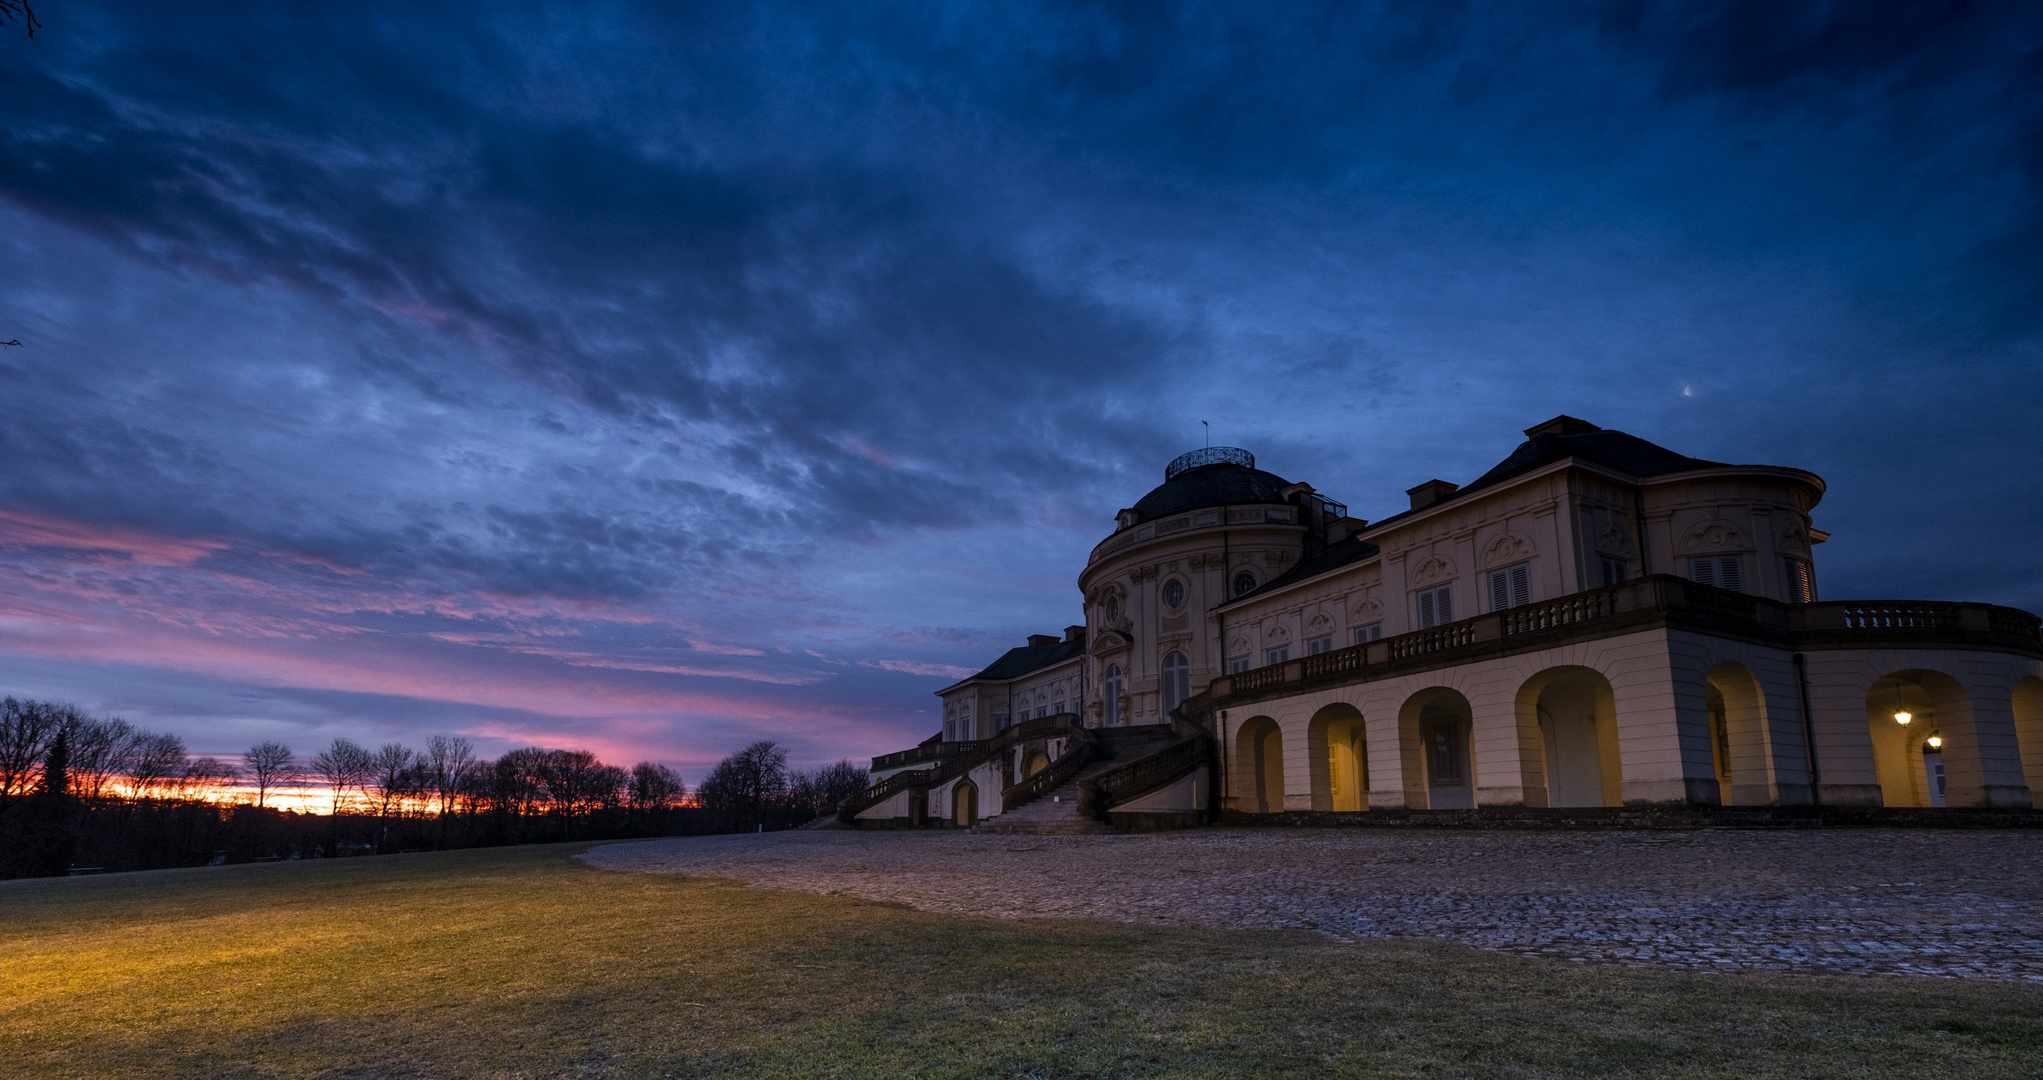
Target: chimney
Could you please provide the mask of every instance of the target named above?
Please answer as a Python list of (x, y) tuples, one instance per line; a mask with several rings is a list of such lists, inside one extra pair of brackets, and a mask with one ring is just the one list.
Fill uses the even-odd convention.
[(1070, 643), (1083, 642), (1086, 632), (1086, 626), (1082, 625), (1066, 626), (1064, 642)]
[(1458, 490), (1459, 485), (1439, 479), (1434, 479), (1407, 490), (1411, 500), (1411, 509), (1415, 511), (1435, 504)]
[(1056, 635), (1033, 634), (1028, 636), (1028, 647), (1037, 647), (1052, 646), (1060, 644), (1060, 640)]

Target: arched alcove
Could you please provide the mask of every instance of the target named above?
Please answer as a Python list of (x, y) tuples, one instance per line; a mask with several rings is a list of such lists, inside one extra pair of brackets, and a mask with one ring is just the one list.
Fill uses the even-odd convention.
[(2043, 679), (2031, 676), (2018, 680), (2013, 691), (2012, 710), (2025, 780), (2036, 803), (2043, 804)]
[(1416, 793), (1430, 809), (1473, 809), (1476, 780), (1471, 746), (1472, 710), (1465, 696), (1450, 688), (1436, 687), (1414, 693), (1400, 709), (1399, 718), (1401, 742), (1415, 750), (1417, 773), (1418, 784), (1407, 784), (1408, 804)]
[(1308, 751), (1312, 774), (1312, 801), (1315, 810), (1362, 812), (1370, 807), (1365, 724), (1362, 714), (1352, 705), (1337, 703), (1321, 709), (1308, 725)]
[(1267, 716), (1258, 716), (1245, 721), (1238, 730), (1236, 738), (1236, 807), (1245, 813), (1275, 813), (1284, 810), (1284, 778), (1282, 732), (1275, 721)]
[(1764, 696), (1755, 675), (1742, 664), (1726, 661), (1713, 666), (1705, 677), (1712, 753), (1720, 788), (1720, 801), (1725, 805), (1767, 805), (1778, 801), (1773, 764), (1768, 739), (1768, 724)]
[(1614, 695), (1608, 680), (1599, 671), (1579, 665), (1544, 670), (1525, 682), (1519, 693), (1519, 700), (1529, 704), (1536, 719), (1547, 804), (1554, 807), (1621, 806), (1621, 769), (1615, 723)]
[(1892, 807), (1926, 807), (1946, 804), (1944, 794), (1938, 790), (1939, 768), (1945, 759), (1964, 753), (1977, 757), (1977, 748), (1969, 745), (1972, 726), (1969, 700), (1963, 686), (1947, 673), (1928, 669), (1906, 669), (1873, 681), (1865, 699), (1876, 773), (1884, 805)]

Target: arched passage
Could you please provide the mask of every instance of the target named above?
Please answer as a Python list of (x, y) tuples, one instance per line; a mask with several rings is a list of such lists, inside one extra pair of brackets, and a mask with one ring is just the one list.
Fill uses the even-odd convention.
[(1979, 752), (1971, 743), (1972, 728), (1970, 702), (1963, 687), (1948, 674), (1928, 669), (1907, 669), (1873, 681), (1866, 700), (1869, 730), (1883, 805), (1893, 807), (1945, 806), (1949, 771), (1944, 764), (1954, 757), (1969, 756), (1975, 763)]
[(1452, 689), (1436, 687), (1421, 691), (1408, 698), (1399, 715), (1401, 743), (1416, 750), (1415, 772), (1419, 783), (1406, 785), (1408, 805), (1416, 803), (1431, 809), (1466, 809), (1474, 807), (1475, 778), (1470, 742), (1473, 712), (1466, 698)]
[(2012, 709), (2025, 780), (2036, 802), (2043, 803), (2043, 679), (2031, 676), (2020, 679), (2014, 687)]
[(970, 828), (978, 819), (978, 793), (976, 785), (968, 780), (963, 780), (954, 786), (952, 801), (952, 823), (959, 827)]
[(1519, 692), (1520, 702), (1529, 705), (1536, 719), (1548, 805), (1555, 807), (1621, 806), (1621, 770), (1615, 721), (1614, 696), (1609, 682), (1601, 673), (1586, 667), (1570, 666), (1544, 670), (1526, 682)]
[(1024, 761), (1021, 774), (1024, 779), (1037, 773), (1048, 767), (1050, 763), (1049, 755), (1040, 750), (1036, 750), (1027, 754)]
[(1756, 678), (1744, 665), (1727, 661), (1714, 666), (1706, 675), (1706, 694), (1712, 753), (1720, 789), (1720, 802), (1725, 805), (1770, 805), (1778, 800), (1767, 733), (1768, 727), (1764, 698)]
[(1315, 810), (1362, 811), (1369, 808), (1369, 788), (1364, 717), (1354, 706), (1339, 703), (1320, 709), (1308, 726), (1308, 751), (1312, 777), (1312, 801)]
[(1274, 813), (1284, 810), (1284, 779), (1282, 733), (1276, 722), (1267, 716), (1256, 716), (1243, 723), (1236, 736), (1236, 805), (1241, 811), (1255, 813)]

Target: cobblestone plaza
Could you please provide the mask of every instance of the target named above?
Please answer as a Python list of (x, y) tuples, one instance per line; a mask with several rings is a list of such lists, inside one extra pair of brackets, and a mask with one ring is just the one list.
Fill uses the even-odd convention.
[(713, 876), (756, 886), (906, 904), (925, 911), (1004, 918), (1093, 918), (1135, 923), (1245, 929), (1306, 929), (1340, 939), (1428, 938), (1553, 959), (1710, 970), (1764, 969), (1814, 973), (2043, 980), (2043, 834), (2028, 831), (1812, 830), (1581, 831), (1577, 832), (1212, 829), (1138, 836), (1006, 836), (947, 831), (813, 831), (664, 840), (600, 847), (583, 858), (612, 870)]

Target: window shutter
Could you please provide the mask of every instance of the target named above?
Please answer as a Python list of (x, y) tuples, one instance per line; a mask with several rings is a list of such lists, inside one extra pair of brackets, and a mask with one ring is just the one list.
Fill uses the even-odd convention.
[(1420, 629), (1428, 629), (1436, 624), (1433, 593), (1429, 590), (1418, 594), (1418, 620)]
[(1510, 569), (1510, 582), (1513, 607), (1531, 603), (1531, 592), (1529, 582), (1529, 565), (1521, 564)]
[(1490, 599), (1493, 611), (1501, 611), (1511, 606), (1510, 597), (1510, 587), (1507, 570), (1496, 570), (1489, 573)]
[(1435, 590), (1437, 594), (1436, 611), (1440, 625), (1454, 621), (1450, 586), (1442, 585)]
[(1720, 561), (1719, 576), (1721, 587), (1731, 591), (1742, 591), (1742, 561), (1736, 556), (1724, 558)]
[(1691, 578), (1698, 583), (1710, 586), (1717, 585), (1714, 560), (1698, 558), (1692, 558), (1690, 562)]

